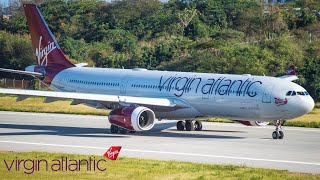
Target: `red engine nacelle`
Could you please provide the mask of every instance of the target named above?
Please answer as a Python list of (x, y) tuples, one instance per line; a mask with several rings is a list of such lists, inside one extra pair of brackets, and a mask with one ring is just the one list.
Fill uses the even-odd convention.
[(257, 121), (243, 121), (237, 120), (236, 122), (243, 124), (247, 126), (265, 126), (269, 124), (269, 122)]
[(153, 111), (148, 108), (140, 106), (136, 107), (126, 107), (114, 110), (109, 113), (109, 122), (114, 125), (118, 126), (131, 131), (146, 131), (152, 129), (155, 123), (155, 115)]

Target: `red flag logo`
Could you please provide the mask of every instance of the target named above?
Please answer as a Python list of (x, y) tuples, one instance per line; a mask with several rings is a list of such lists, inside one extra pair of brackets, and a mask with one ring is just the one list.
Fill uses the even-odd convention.
[(104, 155), (105, 157), (111, 160), (116, 160), (119, 154), (122, 147), (123, 146), (111, 146), (106, 152)]
[(282, 105), (286, 105), (287, 104), (289, 99), (285, 98), (285, 99), (278, 98), (274, 98), (275, 100), (275, 104), (279, 105), (278, 106)]

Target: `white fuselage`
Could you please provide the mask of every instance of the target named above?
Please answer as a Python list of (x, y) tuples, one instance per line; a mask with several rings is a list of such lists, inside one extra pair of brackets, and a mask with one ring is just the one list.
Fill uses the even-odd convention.
[(286, 95), (288, 91), (303, 92), (307, 92), (304, 88), (292, 82), (274, 77), (262, 76), (219, 74), (195, 73), (160, 71), (153, 71), (141, 69), (119, 69), (97, 68), (74, 67), (62, 71), (54, 78), (51, 84), (52, 88), (60, 91), (90, 93), (133, 96), (140, 97), (161, 97), (178, 99), (191, 106), (188, 108), (166, 111), (165, 109), (161, 109), (150, 107), (155, 113), (158, 118), (177, 119), (183, 118), (210, 117), (222, 117), (234, 120), (269, 121), (282, 119), (284, 120), (298, 117), (310, 111), (311, 105), (313, 109), (314, 104), (313, 99), (308, 95), (299, 95), (291, 96)]

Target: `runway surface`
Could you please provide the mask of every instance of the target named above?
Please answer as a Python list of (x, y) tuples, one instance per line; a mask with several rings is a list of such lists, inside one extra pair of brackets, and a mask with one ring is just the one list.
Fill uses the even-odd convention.
[(257, 167), (288, 170), (294, 172), (315, 173), (320, 174), (320, 129), (288, 127), (284, 128), (285, 136), (284, 140), (273, 140), (270, 135), (275, 128), (271, 126), (265, 127), (247, 127), (239, 124), (209, 123), (204, 123), (204, 130), (200, 132), (178, 132), (176, 129), (176, 121), (162, 121), (156, 124), (153, 130), (146, 132), (138, 132), (134, 134), (130, 134), (122, 135), (109, 133), (109, 124), (107, 117), (99, 116), (71, 115), (32, 113), (0, 112), (0, 150), (5, 151), (41, 151), (75, 153), (97, 155), (103, 155), (110, 146), (117, 145), (121, 145), (123, 149), (121, 151), (120, 156), (150, 159), (173, 160), (217, 164), (224, 164), (245, 165), (251, 167)]

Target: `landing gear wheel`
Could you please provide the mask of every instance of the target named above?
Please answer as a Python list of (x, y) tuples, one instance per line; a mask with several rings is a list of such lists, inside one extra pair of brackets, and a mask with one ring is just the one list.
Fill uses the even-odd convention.
[(127, 134), (128, 132), (128, 130), (121, 128), (119, 130), (120, 135), (121, 134)]
[(277, 138), (282, 139), (284, 138), (284, 134), (283, 131), (279, 131), (279, 137)]
[(284, 138), (284, 134), (282, 130), (281, 132), (282, 126), (283, 124), (284, 126), (285, 121), (279, 120), (275, 120), (274, 123), (276, 127), (275, 131), (272, 133), (273, 140), (274, 139), (282, 139)]
[(177, 124), (177, 130), (180, 131), (184, 131), (185, 127), (185, 123), (182, 121), (178, 121)]
[(273, 139), (278, 139), (279, 135), (277, 132), (278, 131), (274, 131), (272, 134)]
[(195, 121), (194, 126), (194, 130), (197, 131), (201, 131), (202, 129), (202, 123), (199, 121)]
[(113, 125), (111, 125), (110, 130), (112, 134), (117, 134), (119, 130), (119, 128), (117, 126)]
[(190, 120), (186, 120), (185, 127), (187, 131), (193, 131), (194, 129), (194, 125), (192, 121)]

